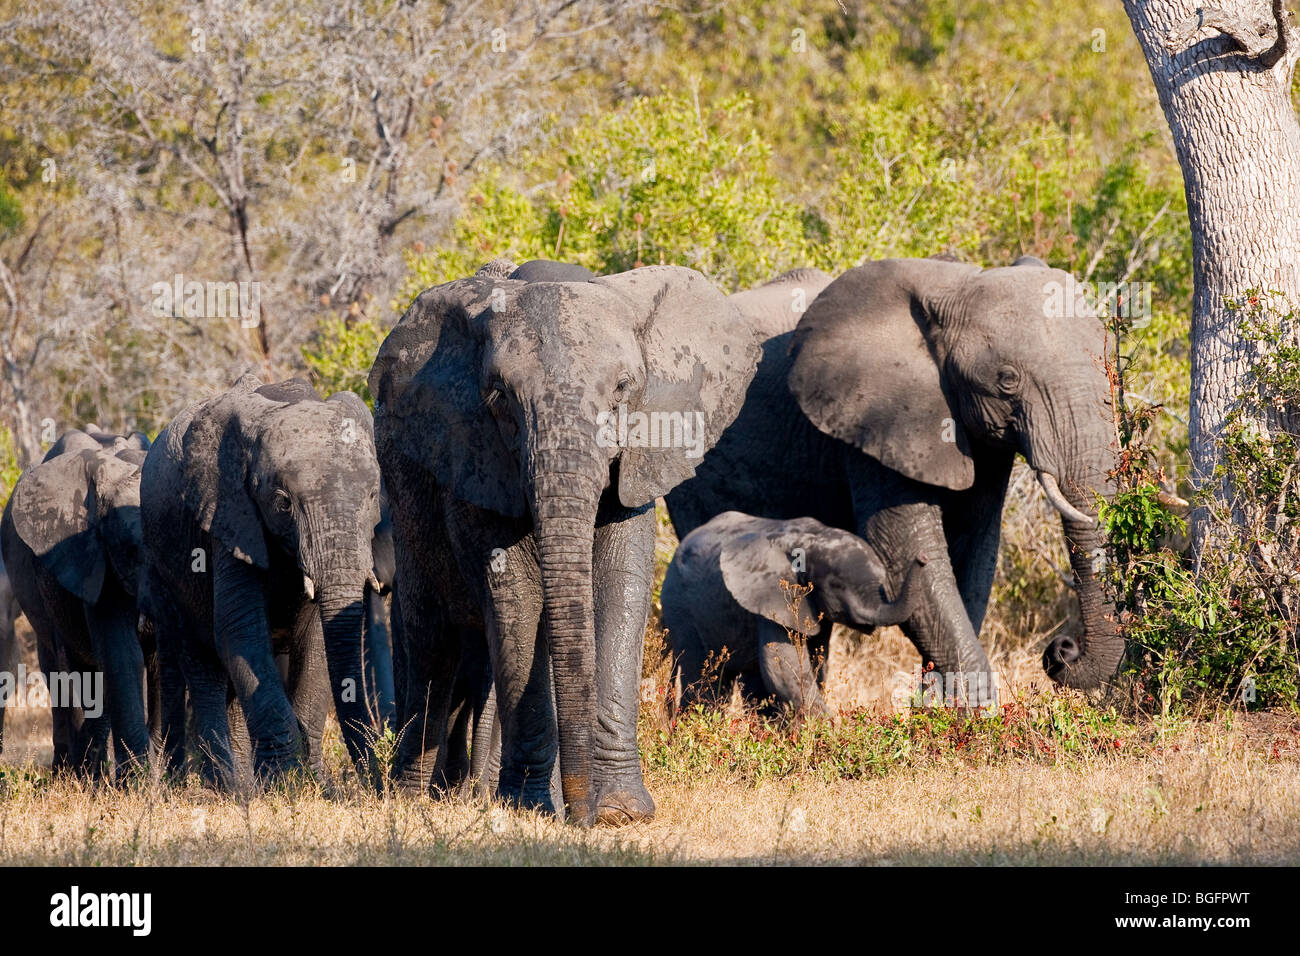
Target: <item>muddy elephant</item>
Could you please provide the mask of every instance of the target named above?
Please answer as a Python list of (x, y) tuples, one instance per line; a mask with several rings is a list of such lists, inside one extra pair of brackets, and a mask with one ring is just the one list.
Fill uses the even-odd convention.
[(750, 700), (774, 699), (798, 712), (830, 715), (822, 691), (833, 623), (864, 632), (907, 620), (918, 597), (916, 583), (926, 558), (918, 556), (896, 602), (885, 599), (886, 568), (873, 548), (849, 532), (827, 527), (814, 519), (771, 520), (726, 511), (690, 533), (681, 542), (666, 573), (661, 590), (662, 619), (674, 658), (674, 679), (681, 681), (682, 704), (689, 704), (711, 688), (723, 687), (738, 679)]
[(1115, 672), (1124, 649), (1098, 580), (1105, 545), (1096, 519), (1098, 497), (1113, 493), (1114, 434), (1104, 362), (1105, 329), (1068, 274), (1027, 257), (1008, 267), (988, 269), (944, 259), (868, 261), (825, 286), (787, 330), (770, 338), (741, 413), (690, 479), (669, 494), (666, 500), (676, 531), (684, 536), (717, 514), (734, 509), (777, 520), (807, 515), (860, 536), (881, 555), (889, 574), (888, 594), (896, 595), (919, 553), (928, 556), (921, 580), (925, 597), (902, 626), (925, 662), (943, 675), (953, 703), (985, 705), (996, 699), (996, 688), (979, 639), (997, 560), (1002, 509), (1014, 457), (1020, 453), (1037, 473), (1051, 503), (1060, 513), (1082, 611), (1082, 633), (1056, 638), (1046, 650), (1043, 664), (1051, 678), (1072, 686), (1093, 687)]
[[(142, 474), (146, 601), (155, 623), (164, 675), (182, 674), (183, 686), (165, 682), (165, 696), (174, 703), (187, 689), (202, 775), (211, 785), (230, 786), (236, 769), (227, 705), (235, 701), (250, 741), (252, 769), (258, 779), (281, 776), (308, 763), (314, 771), (322, 770), (321, 733), (332, 701), (351, 760), (366, 773), (371, 769), (374, 703), (368, 698), (363, 645), (367, 587), (379, 588), (373, 572), (373, 536), (379, 520), (379, 479), (370, 413), (359, 397), (347, 391), (325, 400), (300, 379), (267, 385), (246, 374), (229, 391), (190, 406), (167, 425), (150, 450)], [(175, 748), (167, 754), (170, 768), (179, 769), (185, 752)], [(288, 667), (283, 677), (277, 666), (277, 655)], [(168, 739), (185, 740), (176, 727)]]
[(39, 662), (51, 695), (55, 770), (70, 768), (98, 777), (106, 768), (110, 727), (119, 774), (149, 762), (150, 735), (143, 683), (146, 665), (153, 663), (153, 634), (142, 619), (138, 602), (141, 574), (140, 471), (145, 453), (143, 436), (130, 440), (96, 431), (73, 430), (64, 434), (42, 462), (22, 472), (0, 522), (0, 543), (13, 590), (36, 635)]
[(430, 288), (416, 299), (381, 347), (369, 381), (376, 400), (376, 441), (393, 511), (398, 593), (405, 644), (408, 725), (397, 771), (405, 784), (418, 789), (448, 785), (448, 727), (478, 688), (477, 648), (487, 645), (502, 743), (499, 793), (524, 805), (555, 809), (549, 784), (557, 753), (567, 817), (581, 825), (645, 819), (655, 807), (642, 779), (636, 735), (643, 634), (652, 594), (655, 499), (691, 475), (702, 455), (736, 414), (759, 352), (727, 298), (689, 268), (654, 266), (602, 278), (556, 264), (532, 263), (518, 269), (497, 261), (474, 276)]

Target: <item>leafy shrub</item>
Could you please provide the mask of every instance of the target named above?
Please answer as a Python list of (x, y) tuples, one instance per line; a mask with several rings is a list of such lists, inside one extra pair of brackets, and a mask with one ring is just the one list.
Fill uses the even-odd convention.
[(559, 259), (583, 265), (599, 273), (622, 272), (642, 264), (679, 264), (700, 270), (729, 290), (762, 282), (783, 270), (810, 261), (800, 208), (784, 199), (770, 164), (771, 149), (751, 126), (752, 105), (747, 95), (735, 95), (706, 108), (690, 96), (667, 94), (633, 99), (611, 112), (590, 116), (556, 139), (555, 148), (530, 151), (512, 159), (513, 176), (497, 165), (481, 175), (449, 243), (429, 252), (417, 251), (408, 258), (411, 273), (399, 296), (399, 308), (427, 287), (472, 273), (482, 263), (501, 256), (520, 262), (535, 258)]
[(4, 425), (0, 423), (0, 509), (5, 505), (21, 472), (13, 435), (11, 431)]
[(920, 709), (888, 714), (864, 710), (844, 711), (837, 722), (816, 718), (793, 720), (761, 717), (753, 707), (737, 715), (716, 707), (692, 705), (667, 727), (643, 717), (641, 729), (642, 750), (649, 768), (689, 777), (719, 771), (750, 784), (806, 773), (827, 781), (881, 777), (894, 771), (944, 761), (960, 766), (983, 765), (1009, 758), (1055, 763), (1082, 762), (1126, 752), (1134, 740), (1134, 729), (1112, 709), (1099, 710), (1085, 703), (1080, 695), (1039, 691), (1017, 695), (988, 717), (950, 709)]
[(1294, 317), (1276, 312), (1266, 296), (1252, 295), (1241, 305), (1241, 326), (1257, 347), (1249, 391), (1240, 396), (1229, 416), (1221, 444), (1219, 483), (1209, 483), (1198, 503), (1206, 509), (1209, 534), (1196, 569), (1162, 540), (1180, 522), (1160, 505), (1156, 484), (1160, 477), (1144, 444), (1152, 410), (1126, 411), (1120, 432), (1124, 447), (1119, 471), (1120, 493), (1100, 511), (1115, 557), (1107, 576), (1115, 592), (1120, 622), (1130, 647), (1129, 666), (1140, 701), (1165, 713), (1178, 706), (1228, 701), (1250, 708), (1294, 704), (1300, 691), (1300, 656), (1297, 652), (1295, 592), (1300, 580), (1300, 539), (1295, 522), (1300, 516), (1300, 483), (1294, 473), (1300, 446), (1300, 436), (1289, 410), (1300, 407), (1300, 350), (1285, 332)]
[(320, 324), (311, 340), (303, 346), (301, 354), (317, 389), (326, 396), (348, 389), (360, 395), (373, 410), (374, 400), (368, 389), (367, 379), (377, 353), (387, 333), (375, 320), (364, 317), (350, 319), (336, 316), (325, 320)]

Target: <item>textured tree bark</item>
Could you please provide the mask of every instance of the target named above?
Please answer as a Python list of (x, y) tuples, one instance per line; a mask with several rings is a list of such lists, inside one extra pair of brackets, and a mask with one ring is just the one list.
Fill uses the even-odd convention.
[[(1194, 295), (1191, 334), (1191, 398), (1190, 437), (1194, 483), (1200, 488), (1212, 480), (1225, 418), (1245, 386), (1244, 377), (1250, 366), (1250, 349), (1225, 302), (1251, 289), (1280, 292), (1292, 305), (1300, 305), (1300, 131), (1291, 98), (1291, 79), (1297, 56), (1296, 33), (1280, 0), (1272, 0), (1272, 7), (1248, 0), (1220, 0), (1218, 9), (1198, 7), (1196, 0), (1124, 0), (1126, 10), (1149, 66), (1183, 174), (1193, 243)], [(1208, 526), (1203, 512), (1193, 516), (1192, 541), (1198, 555), (1206, 544)]]

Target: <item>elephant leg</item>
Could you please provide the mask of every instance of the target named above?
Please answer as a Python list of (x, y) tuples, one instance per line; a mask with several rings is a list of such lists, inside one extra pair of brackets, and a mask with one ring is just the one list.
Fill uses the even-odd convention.
[(366, 614), (363, 650), (366, 681), (366, 700), (371, 703), (371, 720), (380, 730), (393, 724), (395, 716), (394, 662), (384, 597), (367, 586), (366, 593)]
[(229, 744), (235, 778), (243, 783), (249, 780), (253, 773), (253, 745), (244, 714), (237, 698), (228, 686), (226, 698), (226, 718), (229, 731)]
[(108, 767), (111, 726), (108, 714), (104, 712), (102, 696), (92, 684), (88, 693), (83, 693), (85, 676), (102, 673), (93, 653), (84, 604), (57, 585), (42, 583), (41, 593), (50, 611), (52, 624), (52, 666), (44, 671), (51, 704), (63, 707), (69, 715), (69, 737), (70, 763), (75, 772), (97, 782), (103, 777)]
[(945, 700), (951, 707), (982, 706), (993, 680), (987, 656), (976, 638), (950, 559), (939, 506), (927, 501), (911, 501), (881, 509), (868, 517), (857, 532), (885, 558), (890, 578), (891, 598), (899, 593), (904, 575), (919, 555), (924, 555), (928, 563), (912, 572), (922, 577), (912, 585), (920, 596), (912, 616), (901, 626), (922, 657), (922, 671), (936, 675), (925, 679), (943, 681)]
[(652, 818), (656, 806), (643, 781), (637, 738), (645, 628), (649, 617), (654, 569), (655, 515), (653, 504), (631, 510), (616, 504), (609, 495), (597, 520), (593, 553), (596, 644), (597, 716), (593, 736), (595, 767), (597, 821), (606, 825), (621, 825)]
[(252, 739), (254, 773), (260, 778), (280, 776), (298, 767), (300, 746), (297, 722), (274, 659), (260, 571), (219, 548), (215, 558), (213, 602), (216, 646), (238, 697)]
[(535, 547), (524, 523), (459, 503), (447, 511), (449, 535), (457, 568), (465, 581), (467, 592), (478, 599), (483, 621), (482, 629), (464, 629), (463, 655), (457, 675), (463, 697), (470, 694), (464, 676), (480, 672), (484, 665), (472, 659), (476, 649), (486, 646), (494, 683), (496, 707), (495, 722), (499, 727), (501, 744), (497, 792), (505, 799), (523, 807), (559, 812), (560, 805), (553, 801), (550, 783), (559, 751), (550, 662), (542, 625), (543, 607), (540, 572)]
[(93, 653), (103, 674), (102, 692), (107, 701), (97, 701), (97, 706), (107, 705), (117, 756), (117, 773), (119, 780), (134, 767), (147, 767), (149, 756), (149, 733), (142, 693), (144, 659), (138, 633), (138, 616), (134, 600), (113, 582), (106, 586), (99, 602), (84, 609)]
[(496, 792), (499, 780), (500, 766), (500, 726), (496, 716), (496, 700), (490, 668), (485, 666), (481, 685), (483, 692), (475, 714), (471, 740), (471, 762), (470, 771), (475, 794), (484, 797), (490, 796)]
[(332, 705), (322, 626), (319, 614), (314, 604), (305, 602), (299, 611), (294, 624), (290, 647), (289, 664), (286, 686), (306, 750), (309, 767), (319, 780), (324, 778), (323, 741), (324, 728)]
[(445, 787), (449, 790), (459, 788), (469, 780), (471, 772), (470, 741), (473, 723), (473, 711), (472, 702), (459, 694), (456, 698), (449, 719), (446, 767), (443, 775)]
[(169, 774), (178, 775), (184, 772), (186, 753), (186, 687), (182, 660), (184, 639), (174, 617), (169, 614), (166, 619), (154, 620), (154, 627), (157, 650), (156, 661), (158, 692), (157, 719), (154, 723), (158, 744), (163, 754), (165, 771)]
[[(75, 732), (74, 717), (70, 706), (50, 692), (49, 699), (52, 728), (52, 770), (57, 775), (71, 770), (73, 766), (72, 752)], [(51, 691), (51, 675), (61, 669), (55, 635), (55, 625), (44, 603), (25, 612), (34, 632), (38, 665), (47, 689)]]
[(822, 695), (817, 676), (811, 661), (807, 639), (795, 642), (783, 627), (765, 619), (758, 625), (758, 656), (759, 668), (767, 694), (793, 706), (796, 713), (829, 716), (830, 712)]
[(231, 749), (231, 732), (227, 710), (228, 679), (215, 649), (194, 634), (184, 629), (180, 656), (185, 683), (189, 690), (195, 741), (199, 754), (201, 776), (208, 785), (223, 789), (231, 789), (235, 784), (235, 764)]
[(550, 784), (558, 753), (550, 661), (540, 623), (540, 615), (526, 614), (521, 618), (508, 616), (499, 607), (488, 623), (488, 641), (492, 654), (497, 706), (497, 715), (501, 736), (501, 760), (497, 791), (502, 797), (523, 807), (559, 813), (562, 805), (553, 802)]
[(389, 626), (392, 655), (395, 725), (399, 730), (411, 716), (407, 712), (405, 699), (407, 672), (406, 649), (401, 630), (401, 610), (399, 598), (395, 589), (389, 598)]
[(107, 714), (89, 717), (79, 708), (73, 708), (73, 720), (71, 765), (75, 772), (91, 781), (101, 781), (105, 778), (108, 764), (111, 724)]
[[(461, 663), (454, 689), (446, 775), (448, 786), (469, 785), (475, 793), (495, 792), (499, 767), (499, 750), (489, 791), (482, 791), (480, 781), (491, 757), (492, 724), (495, 720), (495, 698), (492, 691), (492, 675), (485, 635), (468, 628), (463, 631)], [(487, 712), (490, 700), (491, 712)]]
[(393, 772), (400, 786), (415, 792), (432, 793), (445, 763), (445, 745), (453, 688), (460, 657), (460, 633), (448, 624), (445, 611), (435, 593), (436, 582), (425, 582), (410, 573), (399, 576), (398, 587), (403, 590), (399, 606), (402, 619), (402, 649), (397, 658), (405, 663), (402, 683), (403, 723), (399, 728), (400, 742)]
[(944, 527), (957, 584), (974, 631), (978, 635), (982, 627), (997, 566), (1002, 514), (1011, 468), (1014, 462), (1014, 452), (982, 451), (976, 457), (975, 480), (970, 490), (952, 493), (943, 504)]

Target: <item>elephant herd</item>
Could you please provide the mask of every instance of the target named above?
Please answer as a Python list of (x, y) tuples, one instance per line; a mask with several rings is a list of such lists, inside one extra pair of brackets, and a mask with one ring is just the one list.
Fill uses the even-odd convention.
[(1124, 644), (1102, 605), (1096, 501), (1111, 492), (1112, 444), (1102, 322), (1080, 301), (1064, 315), (1044, 306), (1069, 277), (1030, 257), (990, 270), (939, 257), (867, 262), (837, 278), (805, 268), (728, 297), (691, 269), (658, 265), (600, 277), (572, 264), (498, 261), (419, 295), (380, 347), (369, 378), (375, 414), (350, 391), (324, 399), (301, 379), (266, 385), (251, 375), (180, 412), (155, 439), (73, 429), (18, 479), (0, 529), (0, 667), (12, 658), (14, 599), (33, 625), (41, 670), (102, 673), (103, 710), (54, 699), (54, 766), (98, 776), (107, 767), (110, 732), (118, 771), (156, 761), (177, 772), (192, 759), (207, 783), (225, 788), (247, 769), (259, 780), (322, 765), (321, 734), (332, 707), (353, 766), (373, 780), (377, 734), (398, 732), (391, 773), (402, 786), (433, 794), (464, 785), (588, 825), (636, 822), (654, 814), (636, 746), (643, 636), (653, 601), (656, 499), (663, 498), (681, 543), (662, 585), (663, 622), (688, 694), (715, 659), (753, 695), (824, 712), (815, 652), (837, 622), (862, 630), (899, 623), (931, 671), (960, 677), (951, 704), (988, 704), (993, 674), (978, 639), (996, 564), (1001, 510), (1015, 454), (1023, 455), (1061, 515), (1082, 610), (1082, 632), (1049, 645), (1043, 664), (1055, 681), (1093, 687), (1116, 670)]

